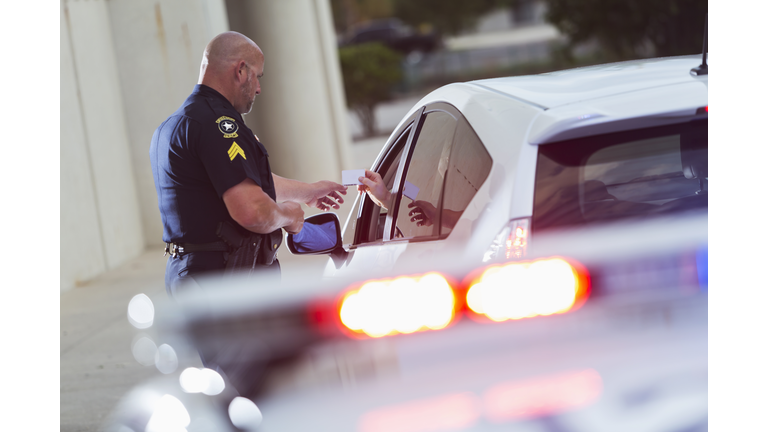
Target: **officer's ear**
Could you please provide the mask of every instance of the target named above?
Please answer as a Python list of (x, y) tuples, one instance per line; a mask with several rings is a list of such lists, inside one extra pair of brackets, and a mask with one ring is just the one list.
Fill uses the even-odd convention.
[(235, 78), (238, 83), (246, 82), (248, 77), (248, 66), (246, 62), (241, 59), (237, 64), (235, 71)]

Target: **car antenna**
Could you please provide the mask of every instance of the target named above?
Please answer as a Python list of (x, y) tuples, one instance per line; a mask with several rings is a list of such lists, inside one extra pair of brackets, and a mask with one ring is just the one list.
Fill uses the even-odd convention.
[(690, 70), (691, 75), (699, 76), (702, 75), (708, 75), (707, 56), (707, 31), (708, 13), (705, 16), (705, 24), (703, 44), (702, 64), (697, 67)]

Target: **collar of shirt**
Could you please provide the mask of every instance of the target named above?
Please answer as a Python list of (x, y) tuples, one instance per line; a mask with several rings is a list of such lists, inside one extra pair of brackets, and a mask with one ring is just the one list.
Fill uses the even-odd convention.
[[(226, 107), (236, 112), (234, 107), (224, 96), (214, 89), (205, 85), (201, 84), (197, 84), (193, 90), (192, 95), (197, 95), (208, 98), (214, 98), (225, 104)], [(239, 113), (237, 117), (240, 117)]]

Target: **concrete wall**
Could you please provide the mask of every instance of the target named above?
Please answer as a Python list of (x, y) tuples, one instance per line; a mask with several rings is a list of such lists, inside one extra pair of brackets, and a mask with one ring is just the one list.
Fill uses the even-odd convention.
[(120, 90), (116, 58), (113, 49), (108, 7), (105, 1), (65, 1), (61, 3), (61, 157), (61, 269), (60, 274), (61, 290), (66, 290), (106, 269), (114, 267), (141, 252), (144, 246), (134, 178), (130, 160), (122, 97)]
[(198, 80), (199, 68), (204, 48), (215, 35), (228, 30), (225, 5), (222, 0), (112, 0), (108, 3), (114, 38), (114, 50), (117, 56), (120, 73), (120, 83), (124, 99), (130, 151), (130, 159), (133, 167), (139, 199), (144, 242), (149, 246), (162, 245), (162, 227), (149, 157), (149, 146), (153, 132), (167, 117), (177, 109), (192, 91)]
[(154, 129), (181, 104), (196, 83), (201, 55), (206, 44), (214, 35), (227, 30), (226, 11), (222, 0), (175, 1), (123, 0), (61, 0), (61, 209), (61, 255), (60, 290), (67, 290), (139, 254), (146, 246), (161, 244), (162, 229), (148, 156), (149, 143)]
[[(86, 142), (82, 106), (80, 102), (77, 79), (67, 23), (62, 7), (60, 27), (60, 207), (60, 271), (61, 291), (70, 288), (79, 281), (83, 281), (104, 270), (106, 266), (103, 242), (99, 226), (100, 221), (96, 201), (93, 177), (90, 167), (90, 157)], [(77, 247), (76, 254), (71, 253)]]
[(61, 291), (67, 290), (137, 255), (146, 247), (157, 247), (161, 244), (162, 230), (148, 155), (150, 139), (157, 126), (183, 102), (197, 82), (203, 48), (213, 36), (229, 29), (228, 17), (236, 16), (238, 27), (232, 27), (254, 39), (265, 51), (266, 67), (262, 84), (263, 92), (246, 120), (269, 149), (273, 170), (280, 175), (307, 181), (326, 179), (340, 181), (340, 170), (349, 168), (350, 145), (345, 104), (329, 0), (151, 0), (60, 0), (61, 10), (61, 264)]
[(351, 169), (350, 156), (351, 141), (347, 124), (347, 113), (329, 1), (323, 0), (227, 0), (231, 29), (247, 35), (259, 45), (265, 56), (264, 76), (261, 80), (262, 93), (257, 97), (252, 112), (244, 117), (270, 153), (270, 166), (276, 174), (309, 182), (325, 179), (341, 182), (340, 173), (342, 169)]

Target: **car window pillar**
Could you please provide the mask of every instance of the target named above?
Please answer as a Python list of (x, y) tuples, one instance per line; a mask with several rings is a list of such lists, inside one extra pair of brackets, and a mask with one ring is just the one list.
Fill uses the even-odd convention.
[(388, 212), (385, 224), (384, 241), (388, 241), (394, 238), (394, 233), (395, 225), (394, 221), (397, 216), (401, 199), (401, 192), (404, 186), (405, 177), (415, 146), (414, 144), (423, 125), (425, 116), (425, 107), (421, 107), (411, 130), (403, 152), (401, 158), (391, 193), (395, 197), (391, 208)]

